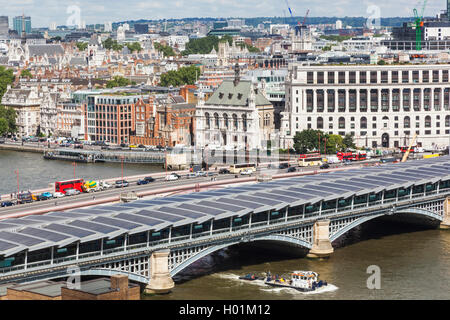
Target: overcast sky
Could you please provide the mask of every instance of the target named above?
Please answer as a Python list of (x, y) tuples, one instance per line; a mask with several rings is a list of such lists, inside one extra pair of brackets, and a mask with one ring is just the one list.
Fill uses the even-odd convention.
[[(233, 17), (252, 17), (273, 16), (282, 17), (289, 14), (287, 7), (286, 0), (146, 0), (80, 0), (76, 1), (66, 0), (0, 0), (1, 10), (0, 15), (8, 15), (12, 26), (12, 17), (24, 14), (31, 16), (33, 27), (48, 27), (53, 21), (58, 25), (69, 24), (70, 19), (76, 17), (76, 12), (79, 8), (81, 20), (89, 24), (122, 21), (127, 20), (202, 17), (224, 18)], [(364, 0), (287, 0), (295, 16), (303, 16), (309, 7), (311, 16), (327, 16), (331, 17), (358, 16), (370, 17), (371, 13), (366, 12), (371, 5), (379, 6), (381, 17), (413, 16), (413, 7), (421, 8), (422, 0), (374, 0), (370, 1)], [(446, 9), (446, 0), (428, 0), (424, 15), (433, 16)]]

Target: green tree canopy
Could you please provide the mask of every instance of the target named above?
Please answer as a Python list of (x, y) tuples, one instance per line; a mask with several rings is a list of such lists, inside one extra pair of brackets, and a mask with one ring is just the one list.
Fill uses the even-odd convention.
[(8, 108), (4, 106), (0, 106), (0, 119), (2, 122), (1, 127), (2, 125), (2, 129), (0, 129), (0, 135), (4, 135), (7, 133), (12, 133), (16, 132), (17, 127), (16, 124), (16, 119), (17, 115), (14, 109), (12, 108)]
[(76, 45), (79, 51), (85, 51), (88, 46), (88, 43), (86, 42), (77, 42)]
[(182, 67), (176, 71), (170, 71), (161, 75), (160, 85), (163, 86), (175, 86), (173, 87), (189, 84), (191, 85), (195, 83), (196, 79), (200, 76), (201, 71), (199, 67), (193, 65), (188, 67)]
[(106, 49), (117, 51), (121, 51), (122, 50), (124, 46), (118, 43), (117, 40), (113, 40), (112, 38), (107, 38), (103, 43), (103, 47)]
[(5, 93), (8, 85), (13, 83), (15, 79), (12, 69), (8, 69), (3, 66), (0, 66), (0, 101)]
[(135, 43), (127, 44), (128, 49), (132, 52), (138, 52), (142, 51), (142, 48), (139, 42), (133, 42)]
[(297, 133), (294, 137), (294, 147), (297, 152), (302, 153), (315, 152), (319, 151), (324, 154), (334, 154), (340, 151), (345, 151), (350, 148), (355, 148), (355, 145), (353, 141), (353, 136), (349, 134), (344, 137), (338, 135), (325, 133), (319, 130), (308, 129)]
[(31, 78), (33, 77), (30, 71), (31, 70), (25, 69), (24, 71), (23, 69), (20, 75), (21, 78)]
[(233, 40), (231, 36), (226, 35), (219, 39), (217, 36), (209, 36), (201, 38), (195, 39), (190, 39), (188, 43), (186, 43), (185, 49), (182, 53), (182, 55), (197, 54), (209, 54), (213, 48), (217, 51), (219, 42), (228, 41), (231, 46)]
[(157, 42), (154, 42), (154, 45), (155, 49), (163, 53), (165, 57), (173, 56), (177, 55), (176, 54), (172, 47), (163, 45)]
[(132, 84), (132, 83), (129, 79), (119, 76), (115, 76), (112, 80), (108, 81), (106, 85), (107, 88), (121, 87), (126, 86)]
[(343, 139), (342, 143), (344, 148), (347, 149), (356, 149), (356, 146), (354, 142), (353, 136), (350, 134), (346, 134)]

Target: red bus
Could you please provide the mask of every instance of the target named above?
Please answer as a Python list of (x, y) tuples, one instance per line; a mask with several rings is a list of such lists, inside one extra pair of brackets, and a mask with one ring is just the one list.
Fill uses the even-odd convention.
[(368, 159), (365, 153), (349, 152), (339, 152), (338, 151), (337, 156), (340, 161), (360, 161)]
[[(408, 150), (408, 146), (403, 146), (405, 147), (401, 147), (399, 148), (402, 153), (404, 153)], [(412, 146), (409, 151), (409, 152), (414, 153), (416, 148), (418, 147), (416, 146)]]
[(69, 189), (76, 189), (80, 191), (81, 192), (83, 192), (82, 187), (83, 183), (84, 185), (84, 180), (82, 179), (77, 179), (73, 180), (61, 181), (55, 182), (55, 192), (60, 192), (65, 194), (67, 192), (64, 190)]

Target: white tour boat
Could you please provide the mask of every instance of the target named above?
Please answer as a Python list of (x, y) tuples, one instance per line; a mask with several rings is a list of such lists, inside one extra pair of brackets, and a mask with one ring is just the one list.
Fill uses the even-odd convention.
[(265, 282), (265, 284), (275, 287), (292, 288), (301, 291), (313, 291), (323, 286), (327, 286), (327, 282), (319, 279), (319, 274), (315, 272), (311, 271), (293, 271), (289, 280), (284, 277), (276, 275), (271, 275), (270, 272), (267, 275)]

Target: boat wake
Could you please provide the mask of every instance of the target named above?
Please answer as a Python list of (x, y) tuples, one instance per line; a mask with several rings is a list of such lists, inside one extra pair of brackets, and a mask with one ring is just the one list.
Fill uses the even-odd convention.
[[(288, 293), (293, 294), (312, 295), (319, 294), (329, 292), (333, 292), (337, 290), (339, 288), (332, 284), (328, 284), (327, 286), (324, 286), (317, 289), (313, 291), (302, 292), (292, 288), (269, 288), (261, 289), (262, 291), (274, 293)], [(266, 286), (264, 283), (262, 285)]]
[(247, 284), (254, 285), (262, 287), (261, 290), (266, 292), (277, 293), (303, 294), (305, 295), (316, 294), (338, 291), (338, 287), (332, 284), (328, 284), (327, 286), (323, 286), (313, 291), (306, 292), (302, 292), (292, 288), (288, 288), (270, 287), (264, 283), (264, 280), (255, 280), (251, 281), (242, 279), (239, 279), (239, 275), (229, 273), (225, 274), (216, 274), (214, 275), (222, 279), (231, 280), (238, 282), (240, 284)]

